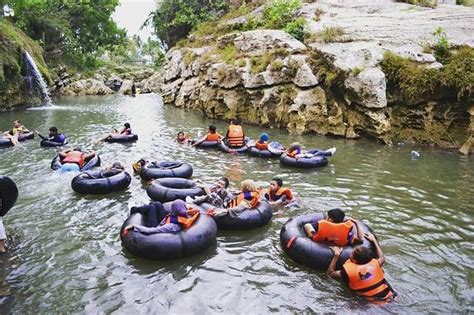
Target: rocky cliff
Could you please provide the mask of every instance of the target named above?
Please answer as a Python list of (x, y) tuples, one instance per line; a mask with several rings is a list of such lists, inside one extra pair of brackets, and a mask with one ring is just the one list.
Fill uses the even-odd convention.
[[(166, 55), (166, 62), (162, 73), (151, 78), (144, 84), (144, 88), (161, 93), (165, 104), (200, 110), (209, 117), (225, 119), (237, 117), (248, 123), (286, 129), (292, 133), (315, 133), (349, 138), (372, 137), (387, 143), (398, 142), (422, 143), (448, 148), (461, 148), (465, 154), (474, 150), (474, 109), (470, 99), (473, 80), (474, 12), (472, 8), (442, 4), (433, 9), (386, 1), (320, 1), (304, 4), (297, 15), (307, 21), (305, 41), (300, 41), (281, 30), (259, 30), (220, 33), (223, 26), (227, 29), (237, 29), (249, 19), (257, 19), (261, 8), (247, 15), (220, 21), (214, 35), (190, 34), (184, 47), (173, 48)], [(441, 27), (455, 56), (462, 46), (466, 57), (459, 52), (457, 61), (448, 69), (447, 60), (436, 60), (431, 48), (437, 44), (432, 32)], [(462, 81), (458, 73), (460, 68), (463, 72)], [(406, 78), (400, 78), (400, 73), (405, 74)], [(450, 72), (452, 79), (445, 78)]]

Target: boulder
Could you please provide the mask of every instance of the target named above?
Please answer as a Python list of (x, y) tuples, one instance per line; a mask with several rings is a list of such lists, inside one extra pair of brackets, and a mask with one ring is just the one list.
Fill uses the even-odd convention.
[(61, 95), (75, 96), (76, 95), (100, 95), (113, 94), (113, 91), (102, 82), (94, 79), (85, 79), (77, 81), (71, 83), (67, 86), (61, 89), (60, 92)]
[(351, 98), (356, 102), (361, 105), (368, 108), (383, 108), (387, 106), (385, 74), (378, 68), (368, 68), (370, 69), (365, 69), (356, 75), (349, 76), (345, 81), (345, 87), (353, 91), (354, 92)]

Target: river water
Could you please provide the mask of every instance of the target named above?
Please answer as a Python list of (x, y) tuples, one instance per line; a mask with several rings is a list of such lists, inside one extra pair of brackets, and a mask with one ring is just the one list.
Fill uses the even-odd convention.
[[(56, 126), (69, 136), (70, 144), (97, 151), (105, 165), (120, 160), (131, 170), (131, 163), (142, 157), (155, 160), (183, 160), (193, 164), (195, 177), (209, 182), (226, 175), (234, 186), (248, 177), (266, 187), (272, 176), (279, 175), (297, 194), (302, 207), (277, 212), (268, 226), (247, 232), (219, 232), (216, 244), (202, 254), (181, 260), (162, 262), (139, 259), (123, 251), (119, 239), (119, 230), (131, 207), (149, 202), (143, 184), (135, 177), (126, 192), (102, 196), (80, 196), (69, 187), (73, 174), (58, 174), (49, 168), (57, 149), (40, 148), (38, 138), (14, 148), (0, 149), (0, 174), (8, 175), (17, 183), (20, 193), (17, 203), (4, 219), (10, 241), (10, 254), (0, 257), (0, 314), (51, 313), (186, 313), (246, 313), (250, 314), (316, 312), (425, 313), (474, 312), (474, 158), (434, 149), (396, 145), (391, 148), (371, 141), (335, 139), (313, 135), (291, 136), (281, 131), (245, 126), (246, 135), (254, 137), (265, 131), (284, 144), (299, 140), (305, 148), (337, 147), (337, 152), (326, 167), (313, 171), (282, 168), (278, 161), (192, 149), (174, 142), (175, 134), (182, 129), (194, 136), (205, 133), (207, 124), (215, 124), (222, 133), (227, 123), (208, 119), (195, 112), (164, 106), (157, 95), (140, 95), (136, 98), (115, 96), (105, 97), (82, 97), (58, 99), (53, 107), (18, 111), (0, 114), (0, 129), (8, 129), (13, 119), (20, 119), (28, 129), (37, 129), (45, 134), (50, 126)], [(395, 302), (382, 306), (370, 306), (356, 299), (348, 289), (322, 272), (309, 269), (290, 260), (280, 248), (279, 233), (282, 226), (292, 216), (328, 210), (338, 206), (371, 226), (378, 236), (387, 259), (385, 269), (388, 280), (400, 295)], [(140, 140), (132, 145), (92, 143), (110, 129), (119, 127), (129, 121)], [(411, 158), (411, 150), (420, 151), (421, 157)]]

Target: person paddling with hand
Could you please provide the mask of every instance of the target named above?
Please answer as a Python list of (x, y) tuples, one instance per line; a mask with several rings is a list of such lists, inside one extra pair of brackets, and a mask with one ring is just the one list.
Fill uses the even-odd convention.
[(373, 257), (373, 252), (368, 248), (361, 245), (356, 246), (352, 252), (349, 259), (344, 262), (342, 270), (335, 270), (336, 264), (340, 257), (342, 252), (342, 247), (334, 246), (329, 246), (334, 254), (326, 273), (333, 278), (340, 279), (347, 283), (350, 289), (360, 296), (371, 302), (387, 302), (393, 300), (397, 294), (386, 280), (384, 274), (382, 267), (385, 262), (385, 258), (381, 248), (377, 240), (373, 234), (365, 232), (364, 237), (373, 243), (376, 249), (376, 258)]

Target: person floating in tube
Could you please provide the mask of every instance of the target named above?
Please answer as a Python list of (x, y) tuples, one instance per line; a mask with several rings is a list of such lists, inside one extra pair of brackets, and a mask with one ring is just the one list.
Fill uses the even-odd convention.
[(58, 131), (57, 127), (56, 127), (52, 126), (54, 127), (49, 128), (49, 132), (48, 137), (45, 137), (40, 134), (36, 129), (35, 132), (41, 139), (59, 143), (64, 144), (66, 137), (64, 134), (58, 132)]
[(216, 127), (212, 125), (209, 125), (208, 128), (208, 133), (203, 137), (192, 144), (192, 146), (198, 146), (204, 142), (207, 141), (212, 142), (216, 141), (220, 141), (222, 140), (222, 136), (216, 131)]
[(327, 157), (332, 156), (336, 153), (336, 149), (337, 148), (333, 147), (327, 150), (310, 150), (307, 152), (303, 152), (301, 146), (298, 142), (293, 142), (289, 147), (286, 153), (287, 156), (290, 157), (298, 159), (299, 158), (311, 158), (317, 156), (325, 156)]
[(237, 119), (232, 119), (228, 128), (226, 135), (224, 139), (224, 143), (230, 148), (239, 148), (245, 145), (245, 135), (242, 127)]
[(397, 295), (385, 278), (382, 266), (386, 262), (381, 248), (377, 240), (373, 234), (367, 233), (363, 236), (375, 244), (377, 258), (373, 258), (373, 252), (368, 248), (360, 245), (355, 247), (351, 254), (350, 258), (345, 261), (341, 270), (335, 270), (337, 262), (342, 252), (342, 248), (335, 246), (330, 247), (334, 255), (327, 270), (327, 274), (336, 279), (342, 279), (349, 287), (353, 291), (359, 296), (367, 300), (378, 304), (388, 302), (394, 299)]
[(132, 131), (130, 123), (124, 123), (123, 128), (119, 131), (116, 129), (114, 129), (109, 133), (100, 138), (97, 142), (102, 142), (108, 140), (113, 137), (119, 135), (131, 135), (132, 133)]
[[(316, 242), (321, 243), (325, 243), (329, 245), (344, 246), (351, 244), (363, 242), (362, 230), (358, 221), (354, 219), (351, 219), (344, 221), (345, 217), (345, 213), (341, 209), (337, 208), (327, 211), (327, 219), (319, 220), (314, 226), (310, 223), (305, 224), (304, 228), (306, 235)], [(355, 226), (356, 234), (353, 233), (353, 227)]]
[(12, 129), (8, 131), (6, 131), (2, 133), (2, 137), (6, 139), (10, 139), (10, 140), (14, 146), (19, 144), (18, 138), (20, 134), (26, 133), (30, 132), (27, 128), (23, 126), (20, 120), (14, 120)]
[(96, 156), (96, 152), (92, 151), (85, 153), (79, 148), (75, 148), (73, 149), (69, 149), (62, 151), (58, 153), (62, 164), (60, 171), (63, 172), (75, 171), (79, 171), (89, 160)]
[(268, 190), (264, 195), (265, 199), (267, 199), (272, 207), (275, 207), (284, 205), (288, 205), (294, 201), (294, 197), (292, 192), (289, 188), (283, 187), (283, 183), (282, 179), (275, 177), (269, 182), (270, 186)]

